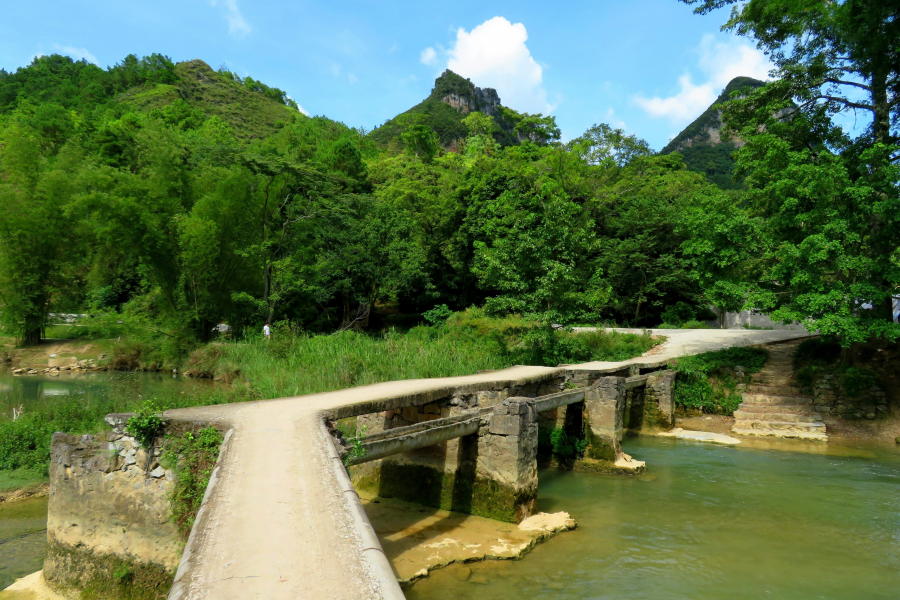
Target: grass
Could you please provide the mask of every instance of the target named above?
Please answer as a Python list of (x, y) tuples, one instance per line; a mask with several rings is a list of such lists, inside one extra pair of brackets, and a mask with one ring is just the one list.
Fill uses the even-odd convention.
[(675, 405), (684, 408), (698, 408), (705, 413), (727, 415), (732, 415), (742, 401), (741, 395), (737, 390), (738, 383), (742, 383), (746, 375), (761, 370), (768, 357), (768, 353), (765, 349), (748, 347), (736, 347), (679, 358), (673, 366), (677, 373), (675, 388)]
[[(167, 393), (141, 399), (125, 393), (87, 399), (73, 398), (34, 406), (32, 411), (16, 421), (0, 417), (0, 470), (29, 470), (43, 477), (49, 465), (49, 442), (55, 430), (74, 434), (99, 433), (108, 430), (103, 418), (107, 413), (137, 411), (143, 402), (152, 401), (159, 410), (316, 393), (393, 380), (444, 377), (473, 374), (480, 370), (503, 369), (517, 364), (550, 365), (601, 360), (622, 360), (639, 355), (659, 343), (648, 335), (626, 334), (602, 331), (576, 334), (514, 316), (500, 319), (488, 317), (480, 309), (471, 309), (451, 316), (442, 326), (416, 327), (404, 334), (392, 330), (374, 335), (349, 331), (332, 335), (307, 335), (283, 326), (275, 327), (271, 341), (260, 338), (200, 346), (184, 363), (204, 376), (216, 376), (235, 383), (192, 394)], [(141, 347), (124, 340), (113, 349), (113, 363), (120, 362), (132, 368), (150, 368), (156, 363), (142, 363)], [(127, 352), (138, 352), (128, 360)]]
[(0, 471), (0, 491), (4, 491), (29, 487), (38, 484), (46, 482), (47, 478), (42, 474), (38, 473), (33, 470), (20, 468), (15, 470), (5, 471)]

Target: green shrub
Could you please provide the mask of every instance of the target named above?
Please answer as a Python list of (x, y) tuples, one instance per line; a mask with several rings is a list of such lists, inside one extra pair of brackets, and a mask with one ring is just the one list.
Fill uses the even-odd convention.
[(167, 437), (163, 447), (162, 462), (165, 467), (174, 470), (176, 474), (175, 486), (170, 494), (171, 518), (183, 539), (187, 539), (193, 526), (217, 459), (223, 436), (219, 430), (213, 427), (206, 427), (196, 433), (190, 432), (180, 436)]
[(674, 365), (677, 374), (674, 395), (676, 405), (686, 408), (700, 408), (704, 413), (727, 415), (732, 415), (742, 401), (741, 395), (736, 390), (737, 383), (730, 372), (740, 367), (746, 373), (758, 372), (764, 366), (769, 354), (764, 348), (736, 347), (717, 351), (678, 358)]
[(126, 424), (126, 432), (137, 440), (141, 447), (148, 449), (152, 448), (154, 440), (159, 436), (163, 429), (165, 422), (160, 413), (159, 409), (151, 400), (147, 400), (140, 407), (135, 415), (129, 418)]
[(438, 326), (444, 323), (453, 313), (446, 304), (441, 304), (443, 305), (436, 306), (432, 309), (422, 314), (423, 318), (433, 326)]
[(855, 398), (870, 390), (873, 386), (877, 386), (879, 379), (878, 375), (870, 369), (854, 367), (849, 367), (842, 370), (840, 382), (843, 389), (849, 396)]
[(567, 458), (572, 457), (579, 457), (583, 455), (588, 444), (587, 440), (582, 437), (569, 435), (561, 428), (555, 428), (550, 435), (550, 443), (553, 453), (558, 456)]

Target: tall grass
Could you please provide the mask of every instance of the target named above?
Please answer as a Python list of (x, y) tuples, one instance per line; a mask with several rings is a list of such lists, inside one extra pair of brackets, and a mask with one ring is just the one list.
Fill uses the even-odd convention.
[(196, 374), (215, 377), (233, 384), (186, 392), (169, 392), (141, 397), (133, 393), (113, 393), (93, 399), (71, 399), (58, 402), (34, 405), (33, 411), (17, 421), (0, 419), (0, 470), (29, 469), (45, 473), (49, 462), (49, 443), (54, 430), (77, 434), (101, 432), (105, 427), (103, 418), (107, 413), (134, 411), (143, 401), (150, 400), (162, 410), (184, 407), (309, 394), (393, 380), (458, 376), (520, 364), (555, 366), (559, 364), (601, 360), (623, 360), (643, 353), (657, 343), (650, 336), (604, 332), (577, 334), (552, 328), (514, 316), (502, 319), (488, 318), (478, 308), (455, 314), (439, 327), (417, 327), (402, 335), (394, 330), (374, 335), (350, 331), (331, 335), (307, 335), (283, 326), (274, 329), (271, 341), (260, 338), (211, 344), (196, 349), (183, 366)]

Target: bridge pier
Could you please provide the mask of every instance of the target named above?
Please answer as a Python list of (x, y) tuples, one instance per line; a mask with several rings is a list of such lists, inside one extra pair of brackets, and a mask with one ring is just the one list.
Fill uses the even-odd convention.
[[(634, 427), (669, 429), (673, 423), (672, 373), (661, 372), (642, 375), (597, 377), (589, 386), (531, 397), (510, 395), (511, 389), (491, 398), (443, 397), (421, 405), (412, 405), (359, 416), (357, 424), (362, 452), (350, 458), (353, 482), (361, 491), (509, 522), (520, 522), (535, 512), (538, 485), (537, 464), (539, 423), (544, 430), (562, 427), (568, 436), (588, 441), (583, 455), (566, 464), (577, 470), (632, 475), (643, 471), (646, 465), (623, 454), (621, 443), (628, 421), (626, 413), (630, 404), (637, 413), (631, 422)], [(525, 392), (538, 395), (543, 389)]]

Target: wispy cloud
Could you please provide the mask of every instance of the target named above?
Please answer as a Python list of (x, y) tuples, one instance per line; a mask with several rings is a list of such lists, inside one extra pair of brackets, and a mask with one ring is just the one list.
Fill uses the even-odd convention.
[(57, 44), (53, 44), (54, 49), (72, 57), (78, 59), (85, 59), (99, 66), (99, 63), (96, 57), (85, 48), (79, 48)]
[(240, 39), (251, 33), (251, 27), (246, 21), (237, 4), (237, 0), (210, 0), (210, 4), (215, 7), (221, 6), (224, 10), (224, 15), (229, 27), (229, 34), (236, 39)]
[(739, 76), (747, 76), (765, 80), (773, 66), (767, 56), (761, 51), (742, 40), (734, 39), (723, 42), (717, 41), (714, 35), (708, 34), (703, 37), (698, 49), (699, 59), (697, 65), (707, 79), (701, 83), (695, 83), (692, 76), (686, 72), (679, 79), (679, 91), (672, 96), (664, 97), (657, 96), (649, 98), (639, 95), (634, 97), (632, 101), (653, 117), (668, 119), (673, 125), (682, 126), (694, 119), (713, 102), (732, 79)]
[(427, 47), (421, 51), (420, 56), (420, 63), (431, 66), (437, 63), (437, 53), (435, 49), (431, 47)]
[(441, 46), (425, 48), (420, 55), (420, 62), (430, 66), (440, 63), (439, 57), (446, 57), (446, 67), (464, 77), (468, 77), (479, 86), (496, 88), (504, 104), (518, 110), (546, 113), (552, 112), (556, 106), (548, 101), (542, 78), (543, 68), (532, 56), (526, 44), (528, 37), (525, 25), (521, 23), (512, 23), (500, 15), (477, 26), (469, 32), (462, 28), (456, 30), (456, 39), (446, 52)]

